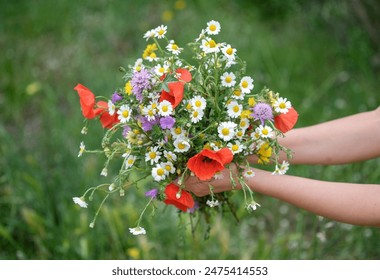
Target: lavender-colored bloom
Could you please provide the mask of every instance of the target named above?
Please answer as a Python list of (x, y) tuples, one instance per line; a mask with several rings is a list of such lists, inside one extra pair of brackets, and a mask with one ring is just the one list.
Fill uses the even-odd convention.
[(123, 99), (122, 95), (121, 97), (117, 92), (113, 92), (115, 93), (113, 94), (111, 100), (113, 104), (115, 104), (119, 101)]
[(147, 192), (145, 192), (145, 196), (153, 198), (156, 198), (158, 194), (158, 192), (159, 192), (157, 188), (154, 188)]
[(253, 113), (250, 115), (254, 117), (254, 120), (260, 120), (262, 125), (264, 125), (264, 121), (267, 120), (273, 120), (273, 114), (271, 106), (265, 103), (261, 102), (258, 102), (253, 108)]
[(194, 201), (194, 205), (193, 207), (188, 209), (188, 213), (192, 213), (191, 214), (193, 213), (200, 208), (198, 201)]
[(124, 126), (122, 134), (124, 138), (126, 138), (129, 131), (131, 131), (131, 128), (128, 126)]
[(164, 117), (160, 119), (160, 125), (162, 129), (170, 129), (174, 126), (175, 122), (175, 119), (173, 117), (169, 116), (165, 117)]
[(132, 91), (135, 95), (138, 100), (142, 102), (142, 94), (143, 90), (149, 90), (151, 87), (150, 81), (151, 77), (151, 75), (146, 69), (142, 69), (139, 71), (135, 71), (131, 81), (132, 89)]
[(153, 126), (159, 123), (159, 118), (155, 118), (154, 120), (148, 120), (148, 118), (146, 117), (142, 117), (141, 116), (140, 121), (142, 125), (142, 127), (144, 131), (148, 131), (152, 130)]

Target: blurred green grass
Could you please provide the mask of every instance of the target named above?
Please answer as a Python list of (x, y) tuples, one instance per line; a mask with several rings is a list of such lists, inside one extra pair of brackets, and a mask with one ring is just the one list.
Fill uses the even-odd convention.
[[(247, 73), (254, 77), (257, 90), (266, 85), (288, 97), (300, 113), (299, 126), (304, 126), (375, 108), (380, 104), (379, 85), (379, 68), (374, 61), (377, 49), (372, 43), (365, 29), (352, 15), (351, 2), (315, 1), (238, 1), (169, 1), (93, 0), (75, 1), (10, 1), (0, 0), (0, 46), (2, 51), (0, 68), (0, 259), (379, 259), (380, 234), (377, 228), (351, 226), (324, 219), (271, 198), (257, 195), (262, 208), (251, 216), (239, 208), (240, 223), (236, 223), (231, 216), (216, 217), (209, 239), (205, 240), (202, 235), (192, 238), (187, 219), (178, 216), (172, 208), (160, 207), (153, 219), (145, 218), (148, 236), (132, 237), (128, 231), (143, 207), (142, 194), (113, 197), (102, 210), (94, 230), (88, 227), (96, 210), (97, 198), (88, 209), (79, 209), (72, 202), (71, 198), (82, 193), (87, 186), (96, 185), (101, 179), (102, 160), (94, 156), (77, 157), (81, 136), (82, 120), (77, 94), (72, 89), (78, 82), (86, 85), (98, 95), (109, 95), (122, 84), (118, 66), (125, 66), (140, 56), (146, 44), (142, 37), (146, 30), (167, 23), (170, 37), (183, 44), (195, 38), (210, 19), (221, 21), (222, 31), (220, 38), (236, 47), (240, 57), (247, 61)], [(326, 180), (377, 183), (380, 179), (380, 160), (343, 166), (292, 166), (291, 174)], [(86, 137), (86, 146), (97, 148), (103, 130), (95, 124), (90, 127), (91, 137)], [(236, 193), (236, 203), (242, 200)]]

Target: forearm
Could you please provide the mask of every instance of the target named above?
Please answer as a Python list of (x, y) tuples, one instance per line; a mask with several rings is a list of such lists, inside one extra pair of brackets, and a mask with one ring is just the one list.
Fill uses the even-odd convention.
[(359, 225), (380, 226), (380, 185), (371, 185), (344, 183), (328, 182), (287, 175), (273, 175), (269, 172), (256, 169), (256, 176), (247, 180), (247, 184), (253, 191), (276, 198), (319, 215), (335, 220), (347, 223)]
[[(335, 120), (312, 126), (292, 130), (286, 133), (285, 137), (279, 140), (283, 146), (293, 151), (293, 158), (290, 163), (297, 164), (322, 164), (322, 165), (350, 163), (374, 158), (380, 156), (380, 108), (373, 111), (358, 114)], [(284, 153), (281, 159), (285, 159)]]

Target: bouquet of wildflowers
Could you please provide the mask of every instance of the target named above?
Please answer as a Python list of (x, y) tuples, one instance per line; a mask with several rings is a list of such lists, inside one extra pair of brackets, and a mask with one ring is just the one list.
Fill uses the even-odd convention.
[[(278, 94), (266, 88), (257, 93), (253, 93), (254, 83), (253, 78), (245, 74), (245, 62), (238, 57), (237, 50), (227, 43), (215, 40), (221, 28), (218, 21), (210, 21), (195, 40), (188, 44), (188, 50), (192, 51), (194, 60), (191, 64), (180, 56), (186, 50), (167, 37), (167, 27), (162, 25), (147, 32), (143, 37), (149, 42), (141, 57), (126, 69), (122, 67), (124, 83), (122, 87), (117, 89), (109, 99), (103, 98), (97, 101), (94, 94), (85, 86), (78, 84), (75, 88), (79, 95), (82, 112), (86, 120), (98, 118), (106, 130), (101, 143), (102, 148), (99, 152), (105, 154), (107, 160), (100, 175), (107, 176), (110, 161), (120, 159), (120, 168), (112, 181), (89, 189), (80, 197), (74, 197), (74, 202), (83, 207), (87, 207), (86, 199), (91, 198), (95, 191), (101, 190), (106, 193), (105, 199), (111, 194), (116, 192), (122, 195), (141, 180), (151, 179), (144, 192), (147, 198), (147, 204), (135, 226), (130, 228), (131, 234), (145, 234), (145, 230), (141, 225), (143, 214), (148, 206), (161, 202), (175, 206), (181, 211), (193, 214), (209, 211), (209, 207), (218, 207), (225, 202), (229, 194), (213, 194), (210, 184), (210, 196), (202, 199), (197, 198), (184, 189), (183, 183), (188, 176), (196, 176), (201, 180), (220, 179), (223, 170), (234, 163), (238, 168), (238, 175), (231, 176), (231, 186), (236, 185), (236, 177), (245, 192), (245, 203), (248, 210), (255, 210), (259, 205), (253, 198), (252, 192), (244, 181), (246, 177), (254, 176), (254, 171), (246, 157), (255, 154), (261, 164), (274, 163), (274, 174), (285, 174), (289, 165), (287, 161), (279, 162), (279, 152), (284, 151), (290, 156), (290, 151), (278, 143), (278, 138), (295, 125), (298, 115), (289, 101)], [(88, 151), (82, 141), (78, 157)], [(87, 124), (82, 130), (83, 135), (87, 133)], [(95, 218), (90, 226), (94, 226)]]

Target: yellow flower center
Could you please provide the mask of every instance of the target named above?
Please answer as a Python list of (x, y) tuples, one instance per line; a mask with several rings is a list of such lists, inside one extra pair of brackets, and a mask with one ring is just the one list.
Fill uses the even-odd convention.
[(124, 118), (128, 118), (129, 116), (129, 111), (128, 110), (124, 110), (122, 113), (122, 115)]
[(194, 111), (193, 113), (193, 117), (196, 118), (197, 118), (199, 114), (198, 111)]
[(232, 80), (233, 79), (229, 76), (228, 75), (225, 79), (225, 80), (226, 83), (230, 83)]
[(164, 169), (160, 168), (158, 169), (157, 170), (157, 175), (162, 176), (166, 173), (165, 172)]
[(226, 52), (228, 55), (232, 55), (233, 53), (233, 49), (231, 47), (227, 49)]
[(237, 105), (233, 107), (233, 110), (235, 113), (239, 112), (240, 109), (239, 106), (238, 107)]
[(167, 105), (163, 105), (165, 106), (162, 106), (162, 110), (163, 112), (167, 112), (169, 110)]
[(210, 48), (215, 48), (216, 46), (216, 42), (214, 40), (210, 40), (208, 43)]
[(178, 50), (178, 46), (176, 44), (172, 44), (172, 47), (171, 45), (172, 50)]
[(132, 165), (134, 162), (134, 160), (132, 159), (130, 159), (126, 162), (130, 165)]
[(279, 104), (279, 108), (281, 109), (285, 109), (286, 108), (286, 104), (283, 102)]
[(245, 127), (246, 125), (246, 121), (244, 120), (243, 119), (240, 123), (241, 128), (242, 127)]
[(182, 133), (182, 129), (179, 127), (178, 126), (175, 130), (175, 134), (179, 134), (178, 135)]
[(165, 30), (164, 29), (160, 29), (158, 32), (158, 33), (160, 36), (164, 34), (165, 32)]
[(236, 145), (232, 145), (231, 149), (233, 149), (231, 150), (236, 152), (237, 150), (238, 152), (239, 146), (235, 144)]
[(210, 30), (211, 31), (216, 31), (217, 28), (216, 25), (212, 24), (212, 26), (211, 24), (209, 28)]
[(157, 155), (156, 152), (150, 152), (149, 155), (150, 159), (155, 159)]
[(154, 116), (154, 114), (153, 110), (149, 109), (151, 110), (148, 110), (148, 115), (150, 116)]
[(166, 165), (165, 168), (167, 171), (171, 171), (171, 166), (170, 165)]
[(262, 134), (264, 135), (268, 135), (269, 133), (268, 129), (264, 128), (263, 130), (262, 128)]
[(201, 107), (202, 103), (200, 100), (197, 100), (195, 103), (196, 108), (197, 107)]
[(183, 143), (179, 143), (177, 147), (181, 150), (185, 149), (185, 145)]
[(241, 84), (241, 85), (243, 88), (247, 88), (248, 86), (248, 82), (247, 81), (243, 81)]
[(222, 131), (221, 131), (224, 136), (225, 136), (229, 135), (230, 131), (228, 128), (223, 128)]

